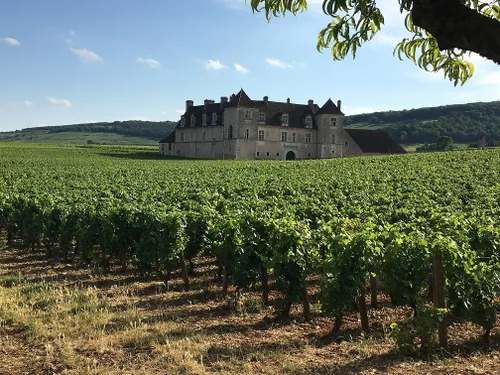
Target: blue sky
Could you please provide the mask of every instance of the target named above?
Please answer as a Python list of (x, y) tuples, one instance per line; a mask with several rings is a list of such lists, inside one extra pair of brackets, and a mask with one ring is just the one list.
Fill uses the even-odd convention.
[(200, 104), (205, 98), (216, 99), (236, 93), (242, 86), (250, 97), (259, 99), (268, 94), (270, 100), (283, 101), (289, 96), (293, 102), (306, 102), (310, 98), (321, 104), (329, 98), (342, 100), (344, 113), (348, 114), (500, 99), (500, 68), (473, 55), (477, 73), (464, 87), (455, 87), (440, 74), (425, 73), (408, 61), (400, 61), (392, 56), (393, 46), (406, 34), (394, 0), (378, 0), (386, 18), (386, 24), (378, 36), (360, 49), (355, 60), (349, 58), (342, 62), (333, 62), (328, 51), (320, 55), (315, 48), (317, 33), (329, 20), (321, 11), (320, 0), (310, 0), (310, 9), (297, 17), (289, 16), (267, 22), (262, 14), (254, 14), (244, 0), (44, 0), (4, 0), (1, 5), (0, 20), (0, 131), (37, 126), (134, 119), (153, 120), (177, 120), (187, 98)]

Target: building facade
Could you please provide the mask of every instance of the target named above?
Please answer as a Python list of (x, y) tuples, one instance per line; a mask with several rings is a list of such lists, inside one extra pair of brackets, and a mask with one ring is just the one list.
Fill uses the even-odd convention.
[[(238, 94), (221, 98), (219, 104), (212, 100), (205, 100), (203, 105), (195, 106), (193, 100), (187, 100), (185, 111), (173, 132), (159, 143), (159, 152), (166, 155), (190, 158), (209, 159), (264, 159), (285, 160), (331, 158), (358, 156), (364, 154), (363, 149), (355, 140), (361, 133), (351, 135), (349, 130), (344, 129), (344, 115), (341, 111), (341, 102), (334, 103), (329, 99), (321, 108), (310, 99), (307, 104), (292, 104), (289, 99), (285, 102), (271, 102), (267, 96), (260, 100), (251, 100), (242, 88)], [(404, 151), (387, 133), (383, 132), (391, 141), (384, 147), (372, 147), (370, 154), (399, 153)]]

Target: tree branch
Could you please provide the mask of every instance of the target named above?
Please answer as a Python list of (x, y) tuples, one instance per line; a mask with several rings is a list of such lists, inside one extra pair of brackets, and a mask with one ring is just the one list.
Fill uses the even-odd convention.
[(482, 56), (500, 64), (500, 22), (481, 14), (463, 4), (458, 0), (413, 0), (412, 19), (414, 24), (430, 33), (437, 40), (440, 50), (449, 50), (455, 48), (475, 52)]

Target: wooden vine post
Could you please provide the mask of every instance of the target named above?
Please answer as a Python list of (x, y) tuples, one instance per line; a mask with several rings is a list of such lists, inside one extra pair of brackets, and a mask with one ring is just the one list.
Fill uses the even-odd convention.
[[(446, 308), (445, 297), (445, 286), (444, 273), (441, 255), (439, 254), (435, 254), (433, 260), (433, 281), (434, 285), (433, 292), (433, 298), (434, 306), (438, 308)], [(443, 347), (447, 346), (447, 332), (446, 317), (444, 314), (439, 324), (439, 344)]]
[(360, 294), (358, 303), (359, 305), (359, 310), (362, 328), (362, 330), (366, 333), (368, 333), (369, 329), (369, 322), (367, 312), (366, 299), (366, 295), (365, 290), (366, 286), (364, 280), (363, 281), (360, 290)]
[(371, 307), (373, 308), (377, 308), (378, 303), (377, 300), (377, 278), (373, 276), (370, 276), (370, 283), (371, 303)]

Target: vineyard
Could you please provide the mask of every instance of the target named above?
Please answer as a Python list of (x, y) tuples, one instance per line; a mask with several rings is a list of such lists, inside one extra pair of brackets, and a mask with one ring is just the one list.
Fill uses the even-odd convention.
[(497, 323), (500, 290), (500, 151), (477, 151), (297, 162), (249, 161), (203, 161), (171, 160), (154, 156), (150, 148), (24, 146), (0, 145), (0, 226), (7, 245), (22, 247), (26, 253), (42, 253), (52, 260), (69, 262), (93, 272), (109, 272), (117, 269), (169, 283), (180, 278), (186, 291), (190, 289), (199, 259), (213, 259), (221, 294), (239, 295), (250, 291), (259, 294), (262, 306), (272, 306), (277, 317), (285, 320), (298, 305), (304, 321), (311, 320), (313, 305), (319, 306), (321, 315), (330, 319), (332, 335), (342, 334), (345, 317), (358, 313), (361, 329), (369, 334), (371, 327), (369, 310), (376, 309), (381, 295), (387, 296), (391, 304), (408, 308), (408, 317), (391, 325), (390, 334), (398, 349), (428, 352), (435, 346), (447, 344), (447, 326), (456, 321), (469, 322), (482, 328), (481, 340), (488, 342)]

